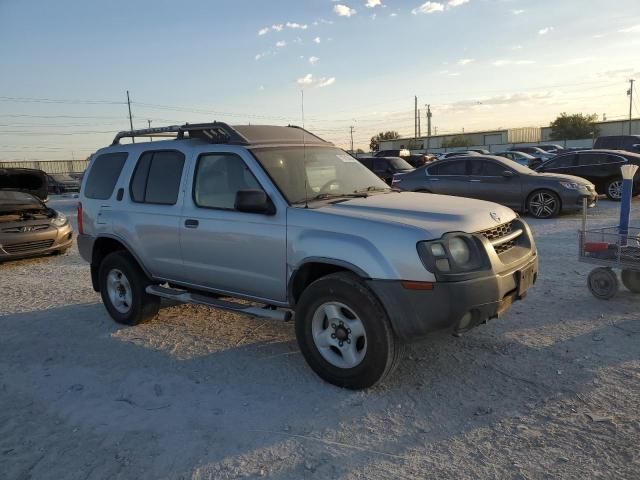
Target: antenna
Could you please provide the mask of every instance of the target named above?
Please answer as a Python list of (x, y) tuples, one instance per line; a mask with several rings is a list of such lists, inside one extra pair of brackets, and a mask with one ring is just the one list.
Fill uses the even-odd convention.
[(303, 170), (304, 174), (305, 198), (305, 208), (308, 209), (308, 180), (306, 166), (306, 143), (305, 132), (306, 134), (305, 125), (304, 102), (304, 91), (302, 88), (301, 93), (301, 102), (302, 124), (302, 129), (303, 151)]

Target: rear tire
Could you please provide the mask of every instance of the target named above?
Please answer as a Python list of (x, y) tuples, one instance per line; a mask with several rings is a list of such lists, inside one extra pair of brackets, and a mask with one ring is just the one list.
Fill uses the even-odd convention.
[(362, 389), (370, 387), (381, 381), (396, 368), (402, 355), (403, 345), (395, 336), (386, 313), (380, 302), (359, 277), (349, 272), (340, 272), (323, 277), (315, 281), (304, 290), (296, 309), (296, 336), (301, 351), (307, 362), (316, 374), (328, 382), (341, 387), (352, 389)]
[(529, 195), (527, 202), (527, 209), (530, 215), (536, 218), (543, 219), (549, 219), (558, 215), (561, 209), (561, 201), (559, 197), (555, 192), (548, 190), (538, 190)]
[(612, 179), (607, 182), (605, 186), (605, 193), (608, 199), (615, 201), (621, 201), (622, 197), (622, 186), (623, 182), (621, 178)]
[(132, 256), (126, 252), (118, 251), (109, 254), (101, 262), (99, 268), (99, 283), (101, 296), (104, 304), (111, 317), (118, 323), (133, 326), (152, 320), (158, 313), (160, 305), (160, 298), (146, 293), (145, 289), (150, 283), (146, 276)]

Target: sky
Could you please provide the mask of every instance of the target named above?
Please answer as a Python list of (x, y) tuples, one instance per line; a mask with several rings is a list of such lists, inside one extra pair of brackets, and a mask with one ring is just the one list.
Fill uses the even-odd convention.
[[(130, 90), (134, 128), (182, 123), (220, 120), (233, 124), (304, 124), (306, 128), (346, 149), (350, 146), (350, 129), (353, 125), (355, 147), (367, 150), (370, 138), (380, 131), (395, 130), (408, 137), (414, 134), (414, 96), (418, 97), (424, 128), (424, 104), (430, 104), (437, 133), (547, 125), (560, 113), (594, 113), (612, 120), (629, 116), (629, 78), (640, 80), (640, 0), (277, 0), (191, 0), (187, 2), (151, 0), (0, 0), (0, 161), (79, 159), (110, 143), (116, 131), (129, 129), (126, 90)], [(640, 95), (636, 86), (635, 116), (640, 116)]]

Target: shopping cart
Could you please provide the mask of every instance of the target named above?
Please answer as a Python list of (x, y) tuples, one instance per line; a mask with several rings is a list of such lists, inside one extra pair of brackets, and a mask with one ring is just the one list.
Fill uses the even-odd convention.
[(599, 299), (611, 299), (616, 295), (619, 289), (618, 277), (615, 270), (621, 270), (621, 280), (625, 287), (633, 293), (640, 293), (640, 228), (629, 227), (625, 233), (620, 233), (619, 226), (591, 229), (587, 229), (587, 208), (586, 201), (583, 210), (582, 228), (579, 233), (579, 261), (600, 266), (591, 271), (588, 277), (588, 286), (592, 294)]

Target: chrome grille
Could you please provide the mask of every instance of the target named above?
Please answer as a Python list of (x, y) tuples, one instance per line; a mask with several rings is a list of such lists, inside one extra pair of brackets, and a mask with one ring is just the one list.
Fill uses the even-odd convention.
[(17, 254), (28, 253), (34, 251), (42, 250), (48, 248), (52, 246), (55, 241), (51, 239), (49, 240), (38, 241), (18, 243), (9, 245), (3, 245), (3, 249), (10, 254)]
[[(513, 221), (508, 223), (502, 224), (490, 229), (478, 232), (479, 235), (482, 235), (486, 238), (492, 243), (506, 236), (511, 234), (513, 231)], [(507, 242), (503, 243), (499, 245), (494, 245), (495, 252), (499, 254), (504, 253), (513, 248), (516, 244), (516, 238)]]

